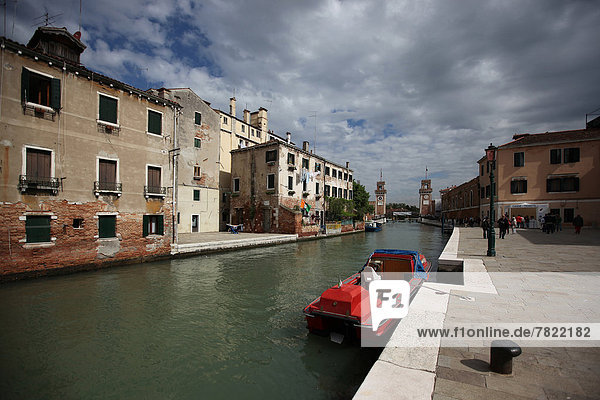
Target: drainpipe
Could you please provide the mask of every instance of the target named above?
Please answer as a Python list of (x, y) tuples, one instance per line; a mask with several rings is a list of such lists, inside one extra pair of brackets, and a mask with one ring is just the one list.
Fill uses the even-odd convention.
[(177, 159), (179, 149), (177, 146), (178, 141), (177, 130), (177, 120), (179, 111), (174, 105), (173, 108), (174, 115), (173, 122), (173, 147), (171, 151), (173, 159), (173, 171), (172, 210), (172, 241), (174, 244), (178, 244), (178, 228), (177, 223), (178, 203), (178, 157)]

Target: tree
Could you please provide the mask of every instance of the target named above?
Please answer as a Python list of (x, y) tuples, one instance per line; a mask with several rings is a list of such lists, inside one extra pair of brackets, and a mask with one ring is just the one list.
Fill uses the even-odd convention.
[(364, 186), (354, 180), (353, 185), (353, 195), (354, 209), (355, 213), (354, 218), (358, 220), (362, 220), (365, 214), (372, 213), (374, 212), (374, 207), (371, 205), (369, 205), (369, 194), (366, 190)]

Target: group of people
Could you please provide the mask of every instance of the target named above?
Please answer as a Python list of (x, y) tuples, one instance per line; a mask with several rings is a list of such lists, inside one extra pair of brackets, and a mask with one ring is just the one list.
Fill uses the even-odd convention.
[[(511, 229), (513, 234), (516, 233), (516, 228), (526, 228), (529, 223), (529, 216), (523, 217), (519, 215), (511, 218), (505, 213), (497, 222), (499, 230), (499, 238), (504, 239)], [(562, 231), (562, 218), (558, 215), (548, 213), (542, 217), (540, 221), (543, 232), (550, 234), (555, 232)], [(578, 214), (572, 221), (576, 234), (580, 234), (581, 228), (583, 225), (583, 218)], [(486, 240), (490, 226), (489, 218), (485, 216), (480, 225), (483, 230), (483, 238)]]

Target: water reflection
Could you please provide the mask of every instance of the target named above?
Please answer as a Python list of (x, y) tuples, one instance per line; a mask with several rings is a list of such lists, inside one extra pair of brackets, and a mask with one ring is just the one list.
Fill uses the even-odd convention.
[(206, 256), (136, 265), (0, 286), (0, 340), (3, 345), (0, 360), (0, 390), (4, 398), (217, 398), (277, 398), (282, 397), (317, 398), (347, 398), (352, 396), (378, 355), (378, 350), (336, 345), (325, 338), (308, 334), (301, 309), (331, 285), (357, 271), (375, 248), (420, 249), (434, 263), (444, 245), (439, 229), (415, 224), (387, 224), (381, 232), (355, 235)]

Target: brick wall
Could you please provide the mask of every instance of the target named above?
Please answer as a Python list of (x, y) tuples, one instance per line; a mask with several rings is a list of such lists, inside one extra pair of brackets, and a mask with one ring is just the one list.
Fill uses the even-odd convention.
[[(109, 205), (101, 201), (82, 203), (72, 203), (65, 201), (50, 200), (41, 202), (37, 211), (22, 203), (0, 203), (0, 280), (57, 273), (61, 270), (72, 270), (96, 268), (111, 264), (128, 261), (142, 261), (153, 258), (169, 255), (172, 235), (170, 205), (163, 205), (156, 214), (164, 214), (164, 235), (151, 235), (143, 238), (143, 214), (119, 212), (116, 221), (117, 239), (98, 239), (98, 224), (97, 213), (114, 211)], [(31, 213), (50, 215), (50, 236), (56, 239), (50, 244), (26, 244), (26, 223), (23, 217)], [(83, 226), (79, 229), (73, 227), (74, 218), (83, 218)]]

